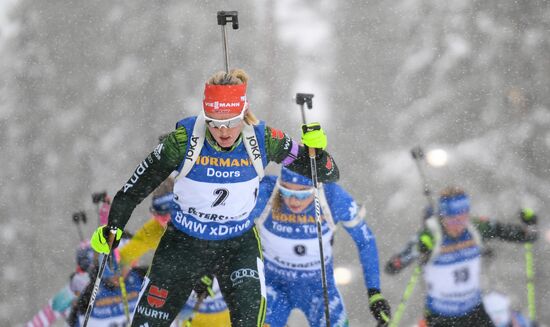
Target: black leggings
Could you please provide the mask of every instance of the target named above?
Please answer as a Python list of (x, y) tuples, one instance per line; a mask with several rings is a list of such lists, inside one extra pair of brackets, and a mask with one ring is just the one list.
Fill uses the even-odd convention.
[(262, 255), (259, 237), (255, 227), (239, 237), (220, 241), (213, 241), (201, 240), (190, 236), (176, 229), (170, 222), (155, 253), (148, 278), (145, 282), (140, 299), (136, 308), (132, 323), (134, 327), (146, 326), (150, 327), (159, 326), (168, 326), (174, 320), (188, 298), (197, 280), (207, 274), (213, 274), (218, 280), (221, 291), (229, 309), (232, 327), (258, 327), (263, 326), (266, 306), (265, 293), (265, 282), (263, 271)]
[(480, 304), (467, 314), (459, 317), (454, 317), (442, 316), (427, 312), (426, 317), (427, 325), (431, 327), (495, 327), (491, 319), (485, 310), (482, 304)]

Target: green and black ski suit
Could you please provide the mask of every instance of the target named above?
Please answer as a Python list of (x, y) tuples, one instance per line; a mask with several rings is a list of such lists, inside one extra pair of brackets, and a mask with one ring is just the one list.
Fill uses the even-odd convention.
[[(190, 117), (179, 122), (175, 131), (169, 134), (138, 166), (131, 177), (113, 199), (108, 224), (123, 229), (135, 207), (174, 171), (179, 171), (174, 188), (175, 207), (171, 221), (157, 249), (132, 322), (132, 326), (169, 326), (174, 319), (192, 291), (195, 282), (203, 275), (212, 274), (218, 279), (222, 293), (230, 311), (232, 327), (262, 327), (265, 314), (265, 287), (260, 240), (254, 227), (252, 210), (255, 205), (261, 173), (252, 161), (261, 161), (262, 169), (271, 161), (285, 165), (289, 169), (306, 176), (310, 176), (310, 161), (306, 149), (283, 132), (266, 126), (261, 122), (253, 128), (253, 135), (243, 133), (231, 149), (221, 149), (206, 129), (203, 133), (203, 147), (198, 146), (194, 128), (196, 117)], [(332, 158), (324, 151), (317, 151), (317, 174), (320, 182), (332, 182), (338, 180), (339, 172)], [(195, 161), (185, 173), (186, 161), (193, 157)]]

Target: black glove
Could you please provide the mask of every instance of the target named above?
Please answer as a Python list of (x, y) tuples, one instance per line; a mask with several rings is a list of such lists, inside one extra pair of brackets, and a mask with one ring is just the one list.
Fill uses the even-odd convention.
[(101, 202), (105, 202), (109, 203), (110, 202), (106, 191), (102, 192), (96, 192), (92, 194), (92, 202), (95, 204), (97, 204)]
[(212, 296), (210, 297), (214, 298), (215, 294), (212, 287), (213, 287), (213, 276), (209, 275), (204, 275), (206, 276), (201, 277), (200, 282), (199, 282), (195, 285), (194, 290), (197, 294), (198, 299), (199, 298), (205, 298), (208, 296)]
[(396, 274), (402, 270), (403, 266), (400, 259), (399, 255), (397, 255), (389, 260), (386, 265), (384, 271), (388, 274), (392, 275)]
[(519, 214), (521, 221), (527, 225), (536, 225), (537, 223), (537, 216), (532, 209), (528, 208), (523, 208), (520, 212)]
[(377, 321), (379, 326), (386, 326), (390, 322), (391, 316), (391, 309), (387, 300), (383, 297), (378, 289), (368, 289), (369, 299), (369, 307), (371, 312), (373, 316)]
[(405, 248), (399, 253), (391, 257), (387, 263), (385, 267), (385, 273), (392, 275), (398, 273), (402, 270), (407, 267), (412, 263), (418, 258), (417, 243), (415, 240), (408, 242)]

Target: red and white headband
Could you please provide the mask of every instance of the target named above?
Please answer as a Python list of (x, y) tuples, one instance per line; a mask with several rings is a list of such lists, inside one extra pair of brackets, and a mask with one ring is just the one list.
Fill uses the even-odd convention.
[(215, 113), (229, 113), (240, 114), (247, 104), (246, 91), (247, 83), (236, 85), (217, 85), (205, 84), (203, 103), (203, 109), (206, 114)]

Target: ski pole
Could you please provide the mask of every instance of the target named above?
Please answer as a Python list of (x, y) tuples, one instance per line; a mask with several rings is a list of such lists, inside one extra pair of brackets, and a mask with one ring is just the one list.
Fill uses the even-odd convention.
[(217, 11), (217, 21), (221, 28), (223, 47), (224, 58), (225, 68), (226, 73), (229, 74), (229, 59), (228, 46), (226, 28), (225, 28), (227, 23), (230, 22), (232, 23), (232, 29), (239, 29), (238, 16), (238, 11)]
[[(527, 241), (524, 245), (525, 268), (526, 276), (527, 299), (528, 309), (528, 318), (533, 326), (537, 325), (536, 320), (537, 319), (536, 314), (535, 280), (535, 271), (533, 249), (533, 241)], [(524, 208), (520, 212), (520, 218), (530, 234), (531, 232), (537, 233), (536, 225), (537, 221), (537, 217), (532, 209)]]
[[(121, 268), (117, 264), (117, 272), (119, 275), (119, 285), (121, 292), (124, 309), (125, 316), (128, 327), (130, 324), (129, 303), (128, 301), (127, 290), (125, 283), (125, 280), (123, 272)], [(116, 260), (116, 259), (113, 255), (113, 259)]]
[(414, 160), (423, 184), (423, 190), (429, 205), (432, 210), (435, 210), (435, 203), (432, 197), (431, 191), (427, 182), (427, 179), (422, 166), (421, 161), (423, 162), (425, 157), (422, 148), (418, 146), (411, 149), (411, 154)]
[(86, 214), (84, 211), (81, 211), (73, 213), (72, 218), (72, 219), (76, 226), (79, 237), (81, 243), (84, 242), (84, 239), (80, 224), (80, 222), (84, 223), (85, 224), (87, 219)]
[(417, 265), (407, 284), (401, 300), (395, 313), (390, 321), (389, 327), (397, 327), (401, 319), (406, 307), (408, 300), (413, 293), (421, 272), (421, 269), (420, 265)]
[[(106, 210), (104, 206), (110, 204), (110, 200), (107, 195), (106, 191), (98, 192), (92, 193), (92, 201), (97, 207), (98, 225), (101, 225), (102, 210)], [(126, 320), (128, 325), (130, 321), (129, 306), (127, 295), (127, 291), (123, 274), (120, 268), (117, 268), (117, 273), (119, 273), (119, 285), (121, 292)], [(113, 260), (117, 260), (114, 258), (113, 256)]]
[(200, 294), (202, 295), (198, 296), (197, 301), (194, 306), (192, 312), (191, 316), (186, 320), (183, 326), (184, 327), (191, 327), (194, 316), (198, 311), (202, 303), (207, 296), (207, 294)]
[(120, 275), (122, 276), (119, 276), (119, 283), (121, 291), (124, 308), (124, 311), (127, 323), (129, 326), (130, 320), (129, 309), (129, 305), (128, 301), (126, 285), (125, 286), (124, 276)]
[(194, 316), (199, 310), (200, 307), (203, 302), (209, 295), (213, 298), (215, 297), (215, 293), (212, 289), (213, 285), (213, 276), (209, 275), (206, 275), (201, 278), (201, 287), (206, 286), (205, 290), (200, 290), (200, 295), (197, 290), (195, 291), (197, 294), (197, 300), (193, 308), (191, 316), (184, 323), (183, 327), (191, 327)]
[[(317, 235), (319, 244), (321, 267), (321, 272), (325, 313), (326, 326), (330, 327), (330, 321), (329, 302), (327, 280), (323, 246), (322, 239), (321, 211), (319, 197), (319, 185), (317, 176), (316, 161), (316, 153), (315, 148), (308, 148), (311, 168), (311, 178), (313, 183), (314, 189), (315, 217), (317, 230)], [(313, 128), (308, 128), (306, 124), (306, 119), (305, 115), (304, 104), (307, 104), (308, 109), (312, 109), (312, 102), (313, 94), (297, 93), (296, 96), (296, 103), (300, 106), (302, 114), (302, 123), (303, 121), (302, 129), (304, 133), (314, 130)], [(314, 127), (318, 129), (319, 127)]]
[(85, 319), (84, 317), (83, 327), (86, 327), (93, 308), (103, 275), (110, 255), (112, 251), (111, 248), (115, 238), (116, 234), (116, 229), (112, 229), (110, 233), (108, 240), (109, 247), (110, 249), (108, 254), (103, 256), (103, 258), (98, 270), (88, 305), (86, 310)]
[(528, 312), (529, 318), (532, 323), (536, 322), (536, 316), (535, 293), (534, 279), (535, 275), (534, 269), (533, 250), (533, 242), (528, 242), (524, 244), (525, 252), (525, 258), (526, 270), (527, 286)]
[(296, 103), (301, 106), (302, 123), (306, 125), (306, 117), (304, 108), (304, 104), (306, 104), (308, 109), (311, 110), (312, 108), (312, 99), (314, 96), (314, 94), (301, 93), (297, 93), (296, 96)]
[[(408, 300), (413, 293), (421, 273), (421, 265), (418, 264), (410, 277), (395, 314), (390, 321), (390, 327), (397, 327), (406, 308)], [(423, 185), (423, 192), (427, 200), (429, 207), (432, 211), (435, 210), (435, 203), (432, 197), (430, 189), (421, 163), (424, 159), (424, 153), (421, 147), (418, 146), (411, 149), (411, 155), (414, 160)], [(430, 217), (425, 217), (422, 222), (424, 224), (426, 219)]]

